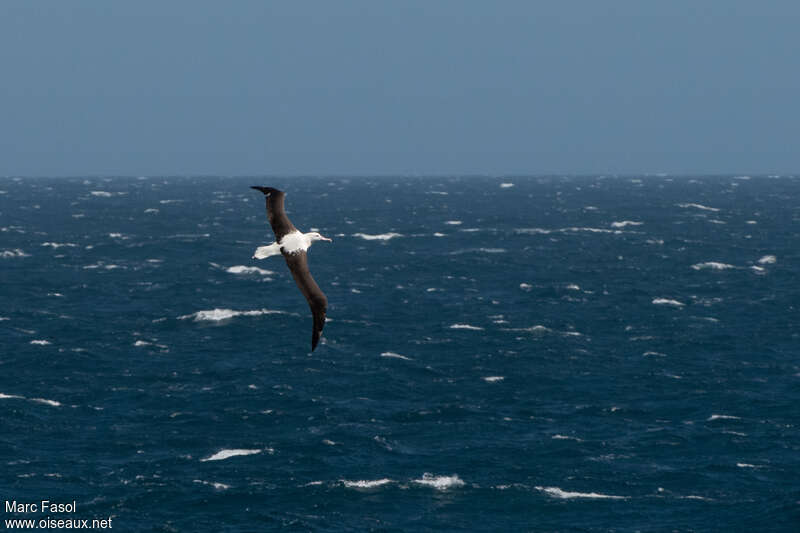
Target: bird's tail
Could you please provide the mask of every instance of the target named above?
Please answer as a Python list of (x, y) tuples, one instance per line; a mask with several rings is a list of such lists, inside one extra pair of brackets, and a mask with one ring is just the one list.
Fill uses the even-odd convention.
[(252, 186), (250, 187), (254, 189), (260, 191), (266, 195), (269, 195), (273, 193), (277, 193), (281, 191), (274, 188), (268, 187), (256, 186)]

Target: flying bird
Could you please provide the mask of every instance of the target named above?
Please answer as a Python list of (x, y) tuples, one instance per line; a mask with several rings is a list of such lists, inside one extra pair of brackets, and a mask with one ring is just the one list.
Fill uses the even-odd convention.
[(285, 213), (284, 205), (285, 193), (275, 188), (256, 186), (250, 187), (260, 191), (266, 196), (267, 217), (277, 240), (270, 245), (258, 247), (253, 255), (254, 259), (262, 259), (276, 255), (282, 254), (289, 268), (298, 287), (306, 299), (313, 315), (313, 324), (311, 344), (313, 352), (319, 341), (326, 320), (327, 298), (310, 274), (307, 261), (307, 250), (316, 241), (333, 241), (316, 232), (302, 233), (294, 226)]

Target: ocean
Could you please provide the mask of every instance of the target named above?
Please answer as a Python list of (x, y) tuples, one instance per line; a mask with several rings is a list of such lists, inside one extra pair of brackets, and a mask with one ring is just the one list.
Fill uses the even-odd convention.
[[(505, 177), (276, 177), (0, 178), (0, 493), (6, 530), (28, 519), (41, 529), (61, 518), (124, 531), (676, 531), (800, 531), (800, 203), (800, 178), (770, 176), (509, 176)], [(282, 258), (250, 259), (256, 247), (273, 242), (262, 197), (250, 184), (285, 189), (287, 213), (298, 228), (334, 238), (309, 250), (309, 268), (330, 302), (322, 343), (310, 353), (311, 315)], [(55, 513), (41, 502), (72, 504)]]

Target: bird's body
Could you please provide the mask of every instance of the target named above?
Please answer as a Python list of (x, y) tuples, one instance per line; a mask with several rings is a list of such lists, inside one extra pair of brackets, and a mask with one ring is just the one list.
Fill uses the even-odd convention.
[(314, 241), (313, 236), (319, 234), (312, 233), (304, 234), (298, 231), (294, 231), (285, 235), (282, 239), (267, 246), (263, 246), (256, 249), (253, 257), (257, 259), (263, 259), (271, 256), (278, 255), (284, 252), (291, 254), (299, 252), (306, 252)]
[(283, 255), (297, 285), (309, 304), (313, 317), (312, 342), (312, 351), (316, 348), (325, 324), (327, 307), (327, 298), (309, 272), (306, 252), (314, 242), (319, 240), (332, 241), (316, 232), (303, 233), (296, 229), (286, 215), (284, 208), (285, 193), (273, 188), (253, 186), (266, 195), (267, 216), (276, 238), (275, 242), (269, 245), (258, 247), (255, 252), (253, 258), (262, 259), (276, 255)]

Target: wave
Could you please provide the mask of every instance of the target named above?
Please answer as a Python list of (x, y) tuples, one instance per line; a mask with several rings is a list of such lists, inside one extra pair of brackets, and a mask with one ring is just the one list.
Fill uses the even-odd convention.
[(359, 489), (370, 489), (393, 483), (395, 482), (391, 479), (385, 478), (374, 480), (358, 480), (354, 481), (346, 480), (341, 480), (341, 482), (345, 487)]
[(109, 197), (113, 196), (113, 194), (109, 192), (105, 191), (92, 191), (89, 193), (93, 196), (98, 197)]
[(514, 183), (506, 182), (500, 184), (500, 188), (511, 188), (515, 186), (516, 185)]
[(478, 252), (483, 253), (505, 253), (508, 251), (503, 248), (485, 248), (476, 248), (462, 249), (454, 251), (449, 253), (449, 255), (458, 255), (469, 254)]
[(192, 482), (211, 486), (215, 489), (220, 490), (225, 490), (231, 488), (231, 486), (223, 483), (215, 482), (210, 482), (202, 480), (196, 479), (195, 478)]
[(636, 226), (643, 225), (643, 222), (632, 221), (628, 220), (623, 220), (625, 221), (613, 222), (611, 223), (611, 227), (618, 228), (623, 228), (630, 225), (632, 226)]
[(236, 310), (216, 308), (212, 310), (202, 310), (186, 315), (179, 316), (178, 319), (184, 320), (187, 319), (192, 319), (195, 321), (210, 321), (217, 322), (230, 319), (239, 316), (257, 316), (275, 314), (289, 314), (284, 311), (264, 309), (258, 310), (236, 311)]
[(46, 399), (42, 398), (30, 398), (30, 401), (52, 406), (57, 407), (62, 405), (60, 402), (53, 400)]
[(682, 208), (692, 208), (714, 212), (720, 211), (720, 209), (707, 206), (701, 204), (693, 203), (682, 203), (677, 205)]
[(576, 437), (563, 435), (559, 434), (554, 434), (556, 435), (551, 436), (551, 439), (558, 440), (572, 440), (578, 442), (583, 442), (583, 439), (578, 438)]
[(0, 253), (0, 257), (5, 258), (15, 258), (28, 257), (31, 255), (18, 248), (13, 250), (4, 250)]
[(27, 398), (23, 396), (17, 395), (8, 395), (0, 392), (0, 399), (17, 399), (30, 401), (47, 405), (55, 407), (59, 407), (63, 404), (57, 401), (43, 398)]
[(448, 327), (451, 329), (460, 329), (471, 330), (480, 331), (484, 330), (484, 328), (467, 324), (453, 324)]
[(519, 234), (541, 234), (564, 233), (578, 233), (582, 232), (612, 234), (622, 234), (626, 232), (617, 229), (613, 229), (588, 227), (568, 227), (564, 228), (551, 229), (541, 228), (516, 228), (514, 231)]
[(49, 242), (45, 242), (40, 245), (43, 246), (48, 246), (53, 248), (56, 249), (63, 247), (77, 247), (77, 244), (73, 243), (63, 243)]
[(652, 304), (657, 305), (668, 305), (677, 307), (681, 307), (685, 305), (685, 304), (679, 301), (673, 299), (661, 298), (656, 298), (652, 300)]
[(585, 498), (590, 499), (613, 499), (617, 500), (622, 499), (627, 499), (624, 496), (612, 495), (597, 493), (594, 492), (586, 493), (565, 491), (557, 487), (542, 487), (538, 486), (534, 488), (556, 498), (563, 499)]
[(449, 220), (444, 222), (447, 225), (461, 225), (462, 223), (462, 221), (458, 220)]
[(39, 345), (44, 346), (52, 344), (49, 341), (45, 340), (32, 340), (31, 339), (30, 344), (35, 345)]
[(394, 352), (388, 351), (387, 352), (383, 352), (379, 355), (382, 357), (394, 358), (406, 360), (410, 361), (414, 359), (412, 359), (408, 357)]
[(482, 379), (488, 383), (493, 383), (502, 381), (506, 378), (503, 376), (486, 376), (481, 378)]
[(263, 450), (259, 449), (223, 449), (206, 458), (199, 460), (202, 462), (212, 461), (223, 460), (233, 457), (240, 456), (244, 456), (258, 454), (262, 453)]
[(708, 269), (717, 270), (722, 270), (738, 268), (733, 265), (725, 263), (717, 262), (705, 262), (703, 263), (696, 263), (690, 267), (696, 270)]
[(240, 265), (228, 267), (225, 271), (232, 274), (257, 274), (267, 276), (275, 274), (275, 272), (255, 267)]
[(766, 255), (762, 257), (757, 261), (760, 264), (774, 264), (778, 261), (775, 255)]
[(721, 420), (739, 420), (740, 418), (741, 417), (729, 415), (716, 414), (712, 414), (707, 420), (708, 421)]
[(84, 266), (83, 269), (100, 269), (111, 270), (121, 268), (126, 268), (119, 265), (113, 264), (107, 264), (102, 261), (98, 261), (97, 263), (89, 265)]
[(373, 234), (357, 233), (352, 235), (355, 237), (359, 237), (365, 240), (389, 240), (396, 237), (402, 237), (402, 234), (391, 232), (387, 233), (381, 234)]
[(447, 490), (465, 485), (464, 481), (460, 479), (458, 475), (454, 474), (450, 476), (435, 476), (429, 473), (424, 473), (421, 479), (412, 480), (417, 484), (431, 487), (441, 491)]

